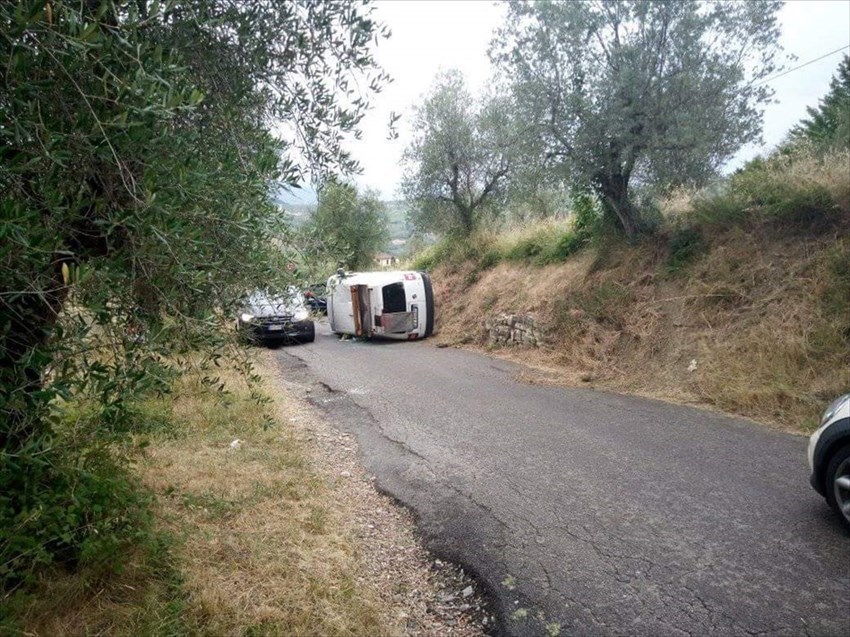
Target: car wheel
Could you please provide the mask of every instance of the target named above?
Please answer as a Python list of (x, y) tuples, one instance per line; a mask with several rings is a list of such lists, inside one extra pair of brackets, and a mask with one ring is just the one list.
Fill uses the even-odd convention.
[(315, 327), (311, 322), (310, 328), (304, 336), (299, 339), (302, 343), (309, 343), (314, 342), (315, 338)]
[(850, 445), (846, 445), (835, 453), (828, 464), (825, 481), (827, 501), (841, 517), (846, 525), (850, 526)]

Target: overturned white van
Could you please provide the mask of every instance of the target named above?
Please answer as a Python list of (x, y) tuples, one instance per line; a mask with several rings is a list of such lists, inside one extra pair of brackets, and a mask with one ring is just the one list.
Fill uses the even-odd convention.
[(434, 323), (434, 299), (430, 277), (426, 272), (406, 271), (348, 273), (339, 272), (328, 280), (327, 312), (331, 330), (336, 334), (404, 340), (412, 340), (432, 335)]

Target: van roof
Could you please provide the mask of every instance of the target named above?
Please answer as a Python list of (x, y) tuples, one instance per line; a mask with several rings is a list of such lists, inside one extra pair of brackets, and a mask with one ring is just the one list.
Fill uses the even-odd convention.
[(405, 281), (405, 275), (415, 275), (417, 281), (422, 275), (415, 271), (377, 271), (375, 272), (359, 272), (347, 273), (344, 278), (337, 277), (347, 285), (384, 285), (392, 283)]

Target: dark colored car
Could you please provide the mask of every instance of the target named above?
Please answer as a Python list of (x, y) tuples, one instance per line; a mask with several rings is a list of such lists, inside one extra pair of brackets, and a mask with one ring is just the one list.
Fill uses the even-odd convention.
[(850, 394), (845, 394), (832, 403), (823, 415), (820, 428), (811, 435), (808, 451), (808, 458), (811, 471), (810, 481), (814, 489), (821, 494), (842, 518), (845, 523), (850, 527)]
[(286, 295), (273, 295), (264, 291), (257, 291), (248, 296), (242, 311), (237, 319), (237, 329), (248, 341), (261, 343), (284, 342), (314, 342), (315, 330), (303, 295), (295, 288), (290, 288)]
[(325, 283), (318, 283), (309, 286), (305, 289), (304, 294), (308, 306), (314, 313), (327, 314), (327, 287)]

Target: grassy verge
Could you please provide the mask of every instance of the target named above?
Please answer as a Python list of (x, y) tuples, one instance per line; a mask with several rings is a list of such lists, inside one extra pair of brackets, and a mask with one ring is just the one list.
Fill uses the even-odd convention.
[(5, 615), (2, 633), (34, 635), (102, 634), (125, 635), (239, 634), (244, 635), (382, 635), (402, 632), (370, 586), (364, 583), (362, 558), (350, 520), (332, 506), (331, 487), (308, 462), (308, 452), (285, 424), (284, 403), (257, 403), (239, 374), (222, 369), (220, 381), (229, 393), (213, 394), (197, 375), (180, 378), (171, 397), (141, 402), (138, 413), (151, 422), (148, 433), (136, 435), (135, 469), (154, 496), (155, 531), (124, 555), (118, 575), (81, 569), (74, 574), (55, 570), (41, 575), (35, 587), (4, 599)]
[(547, 379), (557, 383), (584, 383), (681, 402), (709, 405), (800, 431), (813, 429), (824, 406), (850, 388), (850, 246), (850, 156), (844, 151), (822, 156), (804, 154), (756, 162), (730, 179), (721, 190), (696, 192), (678, 191), (661, 203), (662, 218), (655, 233), (634, 244), (602, 235), (577, 254), (551, 259), (544, 257), (570, 227), (563, 222), (538, 222), (497, 235), (485, 233), (466, 242), (466, 261), (455, 260), (441, 266), (434, 274), (440, 337), (446, 342), (492, 348), (481, 326), (482, 317), (530, 312), (536, 315), (544, 346), (534, 351), (507, 349), (498, 352), (538, 367)]

